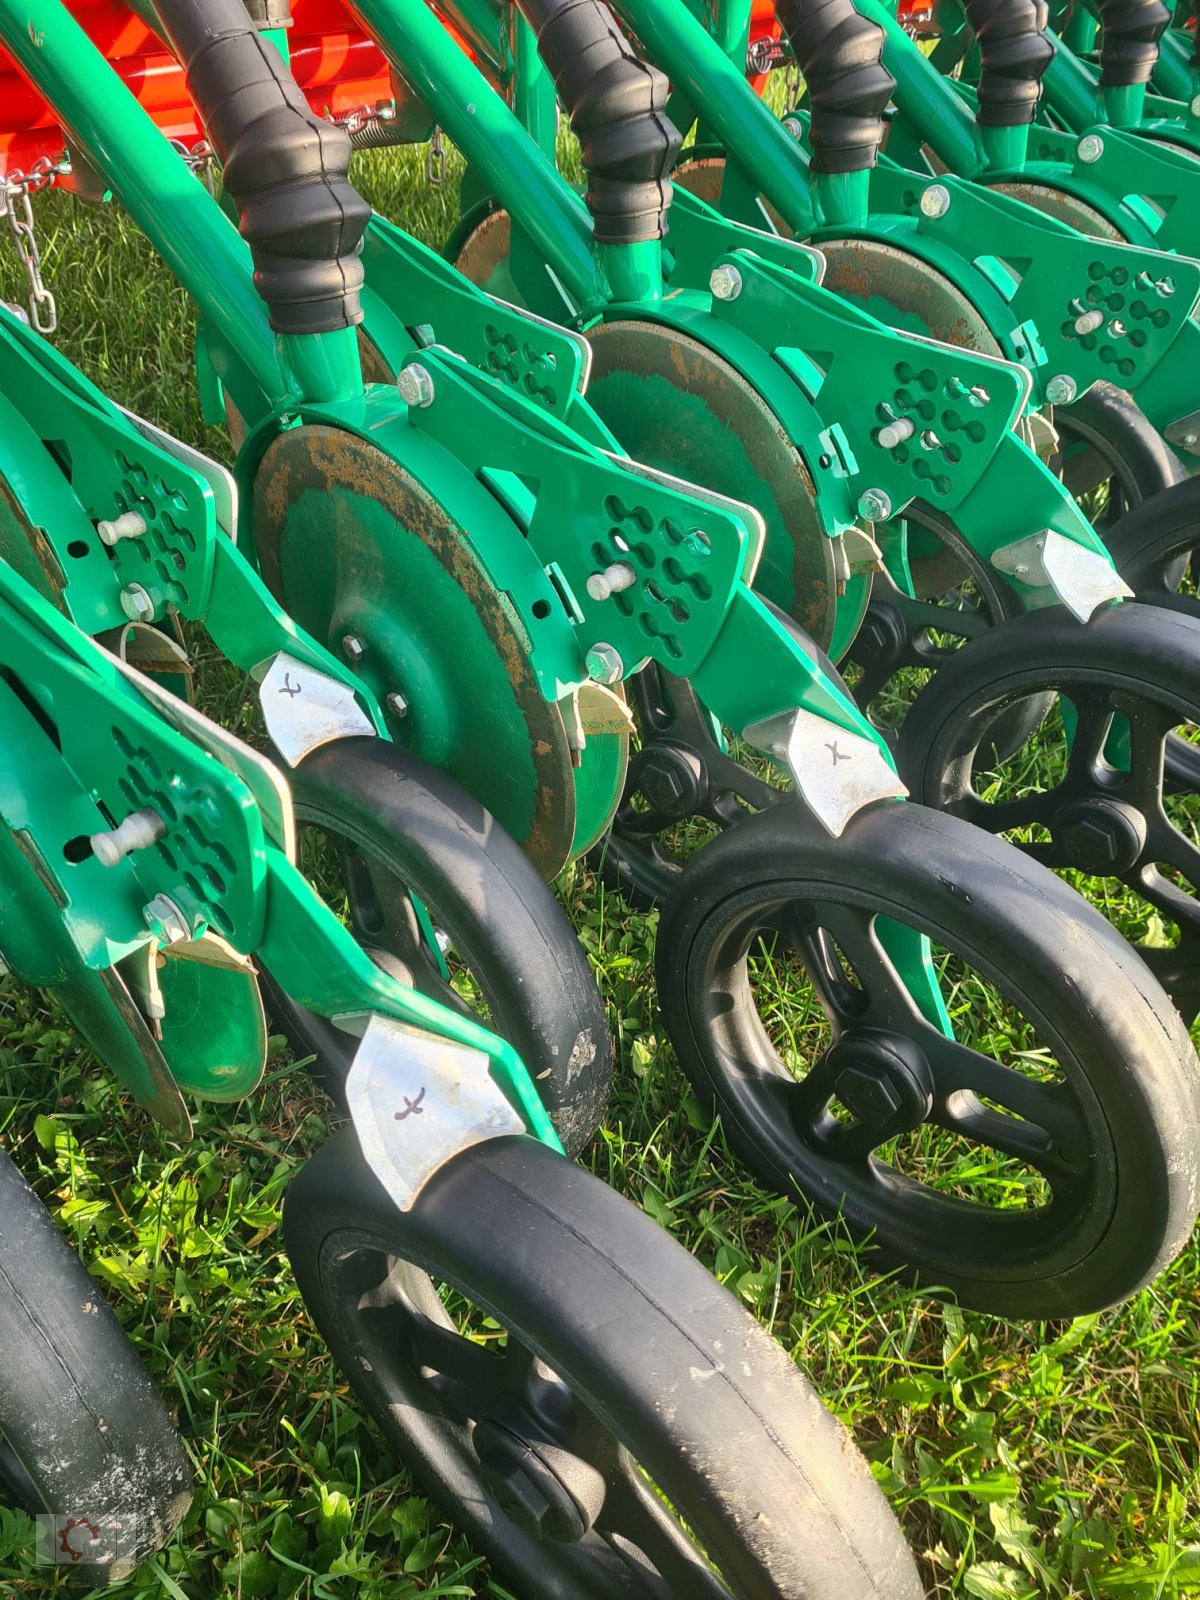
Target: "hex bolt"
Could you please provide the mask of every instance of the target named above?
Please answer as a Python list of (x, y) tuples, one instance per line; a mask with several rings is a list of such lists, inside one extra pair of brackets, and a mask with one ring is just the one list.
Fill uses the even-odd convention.
[(1191, 114), (1195, 116), (1200, 116), (1200, 96), (1196, 96), (1190, 101), (1189, 108)]
[(1092, 164), (1099, 161), (1104, 151), (1104, 141), (1100, 136), (1093, 134), (1088, 134), (1081, 139), (1077, 147), (1077, 155), (1084, 164)]
[(951, 204), (951, 195), (947, 188), (940, 184), (932, 184), (921, 195), (919, 204), (921, 212), (926, 218), (937, 219), (947, 214)]
[(1093, 310), (1082, 315), (1077, 318), (1074, 325), (1076, 333), (1081, 336), (1085, 336), (1096, 331), (1104, 322), (1103, 313)]
[(892, 504), (886, 491), (878, 487), (872, 487), (865, 490), (859, 498), (857, 508), (860, 516), (870, 522), (885, 521), (891, 516)]
[(144, 920), (149, 928), (159, 934), (168, 945), (189, 941), (192, 937), (192, 930), (186, 915), (176, 902), (166, 895), (158, 894), (143, 909)]
[(593, 601), (602, 602), (614, 594), (624, 591), (635, 585), (638, 580), (637, 572), (632, 565), (626, 562), (618, 562), (607, 567), (601, 572), (593, 574), (586, 580), (586, 589), (589, 596)]
[(878, 442), (884, 448), (890, 450), (910, 438), (916, 431), (914, 422), (909, 417), (901, 417), (895, 419), (881, 428), (878, 435)]
[(1046, 386), (1046, 400), (1053, 405), (1068, 405), (1076, 398), (1078, 390), (1076, 381), (1068, 374), (1059, 374), (1050, 378)]
[(587, 650), (585, 661), (589, 679), (603, 685), (611, 685), (621, 680), (624, 673), (624, 666), (621, 656), (614, 646), (601, 641)]
[(115, 829), (92, 834), (89, 841), (94, 855), (104, 867), (114, 867), (128, 854), (148, 848), (163, 838), (167, 831), (166, 824), (156, 811), (148, 808), (132, 813)]
[(1123, 322), (1118, 319), (1114, 318), (1108, 324), (1107, 332), (1114, 340), (1125, 336), (1128, 330)]
[(347, 660), (353, 664), (360, 662), (365, 654), (365, 646), (359, 637), (353, 634), (348, 634), (342, 638), (342, 649)]
[(803, 125), (799, 118), (793, 117), (788, 117), (783, 120), (782, 125), (784, 129), (793, 139), (798, 141), (803, 138)]
[(110, 520), (101, 520), (96, 523), (96, 530), (102, 542), (107, 546), (113, 546), (124, 539), (143, 537), (149, 529), (145, 519), (139, 512), (127, 511)]
[(736, 266), (723, 264), (715, 268), (710, 277), (710, 289), (715, 299), (722, 301), (732, 301), (737, 299), (742, 292), (743, 284), (742, 275)]
[(402, 719), (408, 715), (409, 703), (404, 695), (399, 692), (391, 692), (386, 697), (386, 708), (396, 719)]
[(413, 363), (402, 369), (397, 379), (397, 387), (403, 401), (411, 408), (422, 409), (431, 405), (435, 397), (435, 385), (431, 374), (422, 364)]
[(154, 594), (138, 583), (132, 583), (122, 588), (120, 595), (120, 604), (122, 612), (131, 622), (148, 622), (154, 619), (158, 610), (158, 601)]

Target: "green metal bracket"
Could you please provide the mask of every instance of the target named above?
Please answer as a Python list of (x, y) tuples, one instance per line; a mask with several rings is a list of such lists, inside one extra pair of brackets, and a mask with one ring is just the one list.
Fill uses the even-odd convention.
[[(560, 1147), (531, 1080), (513, 1050), (480, 1025), (399, 984), (374, 966), (292, 866), (290, 803), (282, 780), (264, 760), (194, 711), (130, 671), (82, 635), (11, 569), (0, 564), (0, 699), (8, 735), (0, 752), (0, 873), (0, 947), (14, 973), (36, 984), (64, 978), (61, 938), (46, 935), (45, 918), (62, 922), (81, 965), (105, 969), (161, 941), (147, 923), (147, 906), (158, 896), (168, 896), (196, 928), (212, 928), (245, 956), (260, 952), (291, 994), (328, 1017), (381, 1014), (484, 1052), (494, 1079), (538, 1138)], [(158, 819), (143, 843), (105, 867), (88, 844), (88, 838), (141, 811)], [(40, 904), (7, 895), (14, 854), (28, 865), (19, 886), (28, 891), (32, 864), (46, 897)], [(156, 1087), (144, 1082), (131, 1086), (150, 1096)]]

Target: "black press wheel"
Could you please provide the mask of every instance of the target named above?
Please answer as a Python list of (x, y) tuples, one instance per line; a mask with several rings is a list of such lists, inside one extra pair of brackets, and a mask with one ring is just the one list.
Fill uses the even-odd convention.
[[(450, 779), (393, 744), (377, 739), (351, 739), (318, 748), (289, 774), (304, 867), (330, 905), (343, 910), (356, 937), (379, 964), (430, 997), (485, 1022), (516, 1048), (535, 1080), (564, 1145), (574, 1155), (587, 1145), (605, 1113), (611, 1079), (611, 1047), (602, 1003), (585, 954), (560, 906), (528, 859), (488, 812)], [(336, 1098), (358, 1041), (288, 999), (270, 980), (266, 989), (272, 1008), (297, 1052), (316, 1057)]]
[[(957, 815), (993, 833), (1009, 833), (1027, 854), (1046, 865), (1123, 883), (1135, 893), (1153, 938), (1142, 952), (1189, 1021), (1200, 1011), (1200, 793), (1165, 779), (1166, 752), (1193, 740), (1200, 725), (1200, 618), (1171, 608), (1128, 603), (1103, 608), (1085, 626), (1060, 609), (1028, 615), (959, 652), (915, 701), (904, 728), (898, 754), (900, 769), (916, 800)], [(986, 731), (1007, 706), (1046, 691), (1055, 697), (1054, 709), (1026, 745), (999, 766), (980, 753)]]
[(1056, 407), (1052, 415), (1060, 437), (1060, 451), (1049, 463), (1087, 512), (1098, 532), (1107, 540), (1108, 532), (1123, 516), (1164, 489), (1187, 478), (1187, 469), (1126, 391), (1106, 382), (1097, 382), (1069, 407)]
[(505, 1138), (467, 1150), (433, 1178), (409, 1213), (400, 1214), (363, 1164), (353, 1130), (346, 1129), (320, 1151), (293, 1183), (285, 1204), (285, 1241), (302, 1292), (323, 1338), (386, 1437), (455, 1523), (510, 1576), (523, 1600), (721, 1600), (920, 1600), (920, 1585), (897, 1523), (848, 1437), (779, 1348), (681, 1246), (615, 1192), (532, 1140)]
[[(1200, 548), (1200, 477), (1189, 478), (1143, 501), (1105, 533), (1105, 542), (1119, 572), (1141, 601), (1200, 616), (1200, 600), (1195, 589), (1196, 553)], [(1200, 750), (1185, 741), (1171, 738), (1166, 746), (1165, 767), (1167, 779), (1176, 787), (1200, 791)]]
[(0, 1325), (5, 1346), (0, 1368), (0, 1499), (47, 1518), (40, 1535), (45, 1552), (60, 1567), (81, 1573), (94, 1587), (118, 1582), (167, 1541), (186, 1511), (191, 1499), (190, 1474), (177, 1434), (137, 1355), (82, 1264), (6, 1153), (0, 1150)]
[[(900, 804), (869, 809), (854, 819), (835, 846), (797, 806), (782, 806), (744, 821), (691, 861), (662, 913), (657, 945), (658, 990), (669, 1035), (693, 1086), (721, 1116), (729, 1144), (764, 1184), (840, 1216), (907, 1277), (999, 1316), (1040, 1318), (1076, 1315), (1127, 1297), (1166, 1266), (1188, 1237), (1198, 1204), (1200, 1109), (1194, 1055), (1179, 1017), (1131, 948), (1071, 889), (1003, 843), (920, 806)], [(949, 1038), (915, 977), (921, 934), (931, 940), (936, 986), (954, 1022)]]

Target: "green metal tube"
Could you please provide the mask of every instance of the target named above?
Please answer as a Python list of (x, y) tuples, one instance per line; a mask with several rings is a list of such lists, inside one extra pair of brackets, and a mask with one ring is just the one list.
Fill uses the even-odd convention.
[(503, 10), (495, 4), (495, 0), (439, 0), (439, 10), (466, 39), (485, 65), (507, 80), (513, 69), (513, 50)]
[(990, 172), (1019, 170), (1024, 167), (1028, 152), (1029, 125), (997, 126), (980, 124), (977, 128), (983, 157), (984, 169)]
[[(1086, 56), (1095, 49), (1099, 32), (1098, 22), (1085, 5), (1077, 4), (1069, 9), (1062, 24), (1062, 40), (1072, 52), (1079, 56)], [(1056, 19), (1053, 24), (1056, 28), (1059, 24)]]
[(1120, 86), (1101, 86), (1100, 93), (1103, 120), (1114, 128), (1134, 128), (1141, 122), (1145, 110), (1146, 84)]
[(663, 280), (662, 245), (658, 239), (630, 244), (616, 244), (601, 246), (600, 253), (614, 300), (626, 302), (651, 303), (662, 300)]
[(515, 4), (512, 8), (512, 49), (515, 62), (512, 96), (513, 108), (520, 122), (545, 156), (552, 162), (556, 162), (557, 126), (557, 97), (554, 84), (539, 55), (536, 35)]
[(315, 403), (332, 403), (353, 398), (364, 393), (356, 327), (346, 327), (328, 332), (279, 336), (279, 349), (288, 370), (295, 380), (295, 386), (302, 398)]
[(1153, 73), (1153, 85), (1157, 92), (1186, 103), (1194, 97), (1197, 91), (1195, 76), (1190, 64), (1190, 47), (1183, 36), (1175, 30), (1167, 30), (1160, 41), (1159, 56)]
[(856, 228), (865, 226), (869, 213), (870, 174), (868, 170), (841, 173), (816, 173), (813, 177), (814, 192), (820, 222), (829, 226)]
[(884, 31), (883, 63), (896, 80), (895, 101), (905, 120), (953, 172), (963, 176), (974, 176), (981, 169), (981, 154), (970, 109), (941, 75), (932, 70), (917, 44), (909, 38), (890, 11), (877, 0), (856, 0), (857, 10)]
[(800, 148), (749, 85), (742, 70), (735, 66), (718, 43), (678, 0), (613, 0), (613, 10), (634, 32), (649, 56), (693, 106), (703, 107), (703, 117), (772, 204), (801, 237), (812, 231), (814, 219), (808, 192), (808, 163)]
[(52, 107), (72, 139), (100, 173), (203, 312), (267, 395), (284, 397), (289, 388), (263, 304), (254, 288), (249, 250), (218, 205), (191, 173), (82, 29), (57, 0), (38, 0), (36, 26), (31, 23), (28, 0), (0, 0), (0, 29), (7, 49)]
[(1046, 29), (1046, 36), (1056, 48), (1043, 79), (1043, 103), (1053, 111), (1065, 126), (1078, 132), (1102, 120), (1097, 86), (1085, 65), (1066, 48), (1052, 30)]
[(568, 294), (579, 307), (601, 303), (607, 296), (593, 244), (591, 222), (581, 201), (562, 180), (554, 165), (529, 137), (514, 113), (421, 0), (350, 0), (350, 9), (392, 63), (427, 104), (437, 120), (544, 255)]

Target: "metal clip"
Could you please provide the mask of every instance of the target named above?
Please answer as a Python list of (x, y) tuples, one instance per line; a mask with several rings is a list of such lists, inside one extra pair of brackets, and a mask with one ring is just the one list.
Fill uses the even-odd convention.
[(525, 1124), (490, 1075), (488, 1058), (483, 1052), (372, 1013), (346, 1081), (346, 1099), (366, 1163), (400, 1209), (409, 1211), (432, 1176), (462, 1151), (500, 1136), (525, 1134)]
[(1078, 620), (1085, 623), (1099, 606), (1114, 599), (1133, 597), (1133, 591), (1119, 575), (1109, 558), (1049, 529), (995, 550), (990, 562), (1000, 571), (1033, 588), (1049, 587)]
[(825, 718), (803, 709), (777, 715), (743, 729), (745, 740), (787, 765), (799, 793), (828, 832), (837, 839), (857, 812), (877, 800), (906, 797), (908, 790), (874, 741), (838, 727)]

